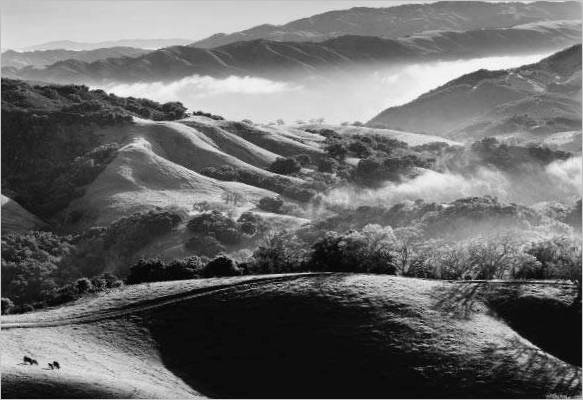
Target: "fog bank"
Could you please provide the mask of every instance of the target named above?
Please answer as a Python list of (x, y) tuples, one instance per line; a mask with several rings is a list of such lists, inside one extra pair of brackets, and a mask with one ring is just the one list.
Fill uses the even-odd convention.
[(483, 68), (490, 69), (512, 68), (538, 61), (548, 54), (537, 55), (492, 57), (465, 60), (419, 63), (402, 66), (359, 68), (347, 73), (331, 73), (323, 77), (306, 77), (284, 82), (255, 77), (241, 77), (233, 76), (223, 79), (195, 75), (170, 83), (142, 83), (109, 85), (103, 89), (121, 96), (145, 97), (159, 101), (180, 101), (192, 110), (201, 110), (221, 115), (232, 120), (250, 119), (256, 122), (270, 122), (281, 118), (290, 123), (295, 121), (323, 117), (327, 122), (334, 123), (359, 120), (365, 122), (386, 108), (408, 102), (422, 94), (464, 74)]
[(582, 157), (574, 157), (564, 161), (555, 161), (546, 167), (527, 176), (512, 176), (491, 169), (483, 168), (470, 177), (450, 172), (438, 172), (430, 170), (426, 170), (416, 177), (402, 183), (388, 183), (380, 189), (366, 189), (352, 186), (335, 189), (325, 198), (325, 203), (349, 207), (357, 207), (363, 205), (381, 205), (387, 207), (408, 200), (422, 199), (429, 202), (449, 202), (464, 197), (488, 195), (498, 197), (501, 201), (518, 203), (529, 205), (545, 201), (572, 201), (582, 196)]

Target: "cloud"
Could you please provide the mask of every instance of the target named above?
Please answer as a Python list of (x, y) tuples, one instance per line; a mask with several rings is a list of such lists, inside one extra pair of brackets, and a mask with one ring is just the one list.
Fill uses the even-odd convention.
[(285, 82), (281, 82), (255, 77), (246, 76), (242, 77), (232, 76), (222, 79), (215, 78), (208, 76), (193, 75), (170, 83), (159, 82), (149, 83), (119, 84), (107, 86), (105, 90), (113, 92), (121, 96), (148, 97), (160, 101), (182, 101), (188, 103), (188, 99), (202, 99), (206, 97), (228, 94), (263, 95), (283, 92), (300, 89), (299, 87)]

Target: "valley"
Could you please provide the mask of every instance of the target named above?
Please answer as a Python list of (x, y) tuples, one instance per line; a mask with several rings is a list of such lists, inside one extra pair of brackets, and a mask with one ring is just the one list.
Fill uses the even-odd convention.
[[(71, 3), (66, 16), (52, 0), (32, 8), (12, 1), (2, 13), (1, 162), (2, 327), (1, 398), (577, 398), (581, 396), (582, 191), (581, 106), (581, 5), (577, 2), (403, 2), (374, 9), (354, 0), (337, 10), (337, 2), (300, 7), (314, 13), (292, 21), (272, 6), (253, 16), (256, 3), (164, 2), (136, 1), (132, 16), (113, 15), (116, 7), (101, 2)], [(188, 14), (188, 27), (168, 20), (180, 21)]]

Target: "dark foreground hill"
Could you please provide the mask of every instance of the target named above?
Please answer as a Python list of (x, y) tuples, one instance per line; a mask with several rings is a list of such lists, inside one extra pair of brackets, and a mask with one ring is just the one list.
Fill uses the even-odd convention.
[(368, 122), (368, 126), (408, 130), (420, 133), (426, 133), (465, 140), (487, 136), (510, 134), (532, 134), (540, 136), (557, 132), (581, 130), (581, 45), (576, 45), (555, 54), (537, 63), (513, 69), (496, 71), (482, 70), (465, 75), (425, 94), (410, 103), (385, 110)]
[(217, 77), (250, 75), (281, 79), (295, 78), (338, 71), (352, 71), (357, 67), (373, 68), (377, 66), (413, 62), (459, 59), (501, 55), (529, 54), (553, 51), (580, 42), (581, 26), (579, 21), (552, 21), (515, 26), (510, 28), (492, 28), (461, 32), (455, 31), (439, 31), (396, 39), (389, 39), (370, 36), (346, 35), (320, 42), (283, 42), (261, 39), (233, 43), (210, 49), (182, 46), (167, 47), (135, 58), (111, 58), (88, 62), (77, 60), (64, 60), (43, 68), (3, 69), (4, 77), (51, 82), (105, 84), (109, 82), (133, 82), (172, 81), (196, 74)]
[(435, 30), (461, 31), (488, 28), (506, 28), (516, 25), (534, 22), (581, 18), (581, 8), (579, 3), (573, 1), (567, 2), (553, 2), (539, 1), (526, 4), (518, 2), (500, 3), (465, 1), (443, 1), (429, 4), (410, 4), (384, 8), (357, 7), (346, 10), (332, 11), (293, 21), (284, 25), (278, 26), (266, 24), (230, 34), (218, 34), (196, 42), (191, 45), (202, 48), (211, 48), (235, 42), (259, 39), (296, 42), (311, 41), (321, 41), (344, 35), (356, 35), (395, 38)]
[[(538, 398), (581, 395), (581, 313), (572, 306), (573, 286), (547, 283), (534, 284), (461, 282), (455, 283), (371, 275), (345, 274), (319, 274), (197, 280), (130, 286), (58, 309), (2, 318), (2, 394), (3, 398), (67, 397), (190, 398), (202, 396), (260, 398), (424, 398)], [(21, 365), (23, 354), (38, 360), (39, 366)], [(57, 359), (62, 368), (55, 372), (43, 366)]]

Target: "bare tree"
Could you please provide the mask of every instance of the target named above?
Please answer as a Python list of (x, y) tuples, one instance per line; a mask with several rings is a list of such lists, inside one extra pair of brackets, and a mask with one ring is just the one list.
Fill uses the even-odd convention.
[(228, 191), (224, 191), (222, 195), (223, 200), (227, 205), (231, 203), (236, 207), (237, 206), (245, 201), (245, 198), (243, 194), (239, 192)]

